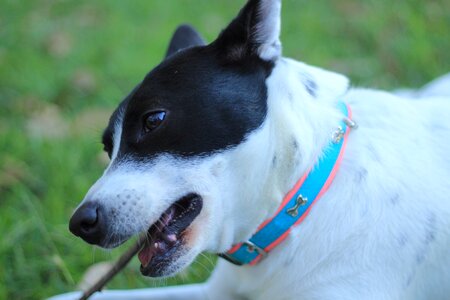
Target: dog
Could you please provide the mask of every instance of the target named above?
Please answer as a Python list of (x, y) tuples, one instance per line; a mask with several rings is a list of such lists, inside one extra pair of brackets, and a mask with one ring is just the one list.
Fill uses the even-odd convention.
[[(399, 95), (376, 90), (351, 88), (345, 76), (282, 57), (279, 39), (281, 0), (250, 0), (214, 42), (207, 45), (194, 29), (185, 25), (178, 28), (172, 39), (165, 59), (144, 78), (115, 110), (103, 135), (104, 148), (111, 160), (103, 175), (91, 188), (70, 220), (70, 230), (87, 242), (105, 248), (113, 248), (139, 234), (147, 234), (148, 239), (139, 254), (142, 274), (150, 277), (170, 276), (185, 268), (203, 251), (221, 254), (217, 267), (206, 283), (171, 287), (124, 291), (108, 291), (97, 293), (94, 299), (450, 299), (450, 76), (444, 77), (420, 90)], [(271, 246), (263, 247), (254, 237), (269, 227), (276, 236), (263, 236)], [(80, 292), (59, 295), (53, 299), (75, 299)], [(276, 218), (280, 218), (279, 228), (272, 224)]]

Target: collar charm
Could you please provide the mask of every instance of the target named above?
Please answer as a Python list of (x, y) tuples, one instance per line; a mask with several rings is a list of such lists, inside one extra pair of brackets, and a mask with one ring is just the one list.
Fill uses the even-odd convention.
[(351, 112), (350, 107), (339, 101), (338, 107), (345, 117), (340, 123), (337, 128), (332, 134), (330, 142), (324, 151), (324, 155), (295, 185), (292, 190), (288, 192), (274, 216), (261, 224), (251, 238), (247, 241), (237, 244), (225, 253), (218, 254), (219, 256), (236, 265), (254, 265), (264, 257), (274, 248), (286, 238), (292, 228), (301, 223), (308, 214), (314, 202), (324, 194), (330, 185), (336, 174), (338, 168), (342, 159), (350, 129), (357, 129), (357, 124), (351, 118)]
[(293, 217), (297, 217), (298, 215), (298, 209), (302, 206), (306, 204), (308, 200), (306, 197), (304, 197), (300, 194), (297, 198), (294, 206), (288, 209), (287, 209), (286, 213)]

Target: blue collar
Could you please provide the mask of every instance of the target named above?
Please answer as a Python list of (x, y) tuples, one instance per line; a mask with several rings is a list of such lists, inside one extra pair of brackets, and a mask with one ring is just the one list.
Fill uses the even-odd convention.
[(345, 117), (340, 123), (336, 130), (333, 134), (330, 142), (324, 151), (324, 154), (311, 170), (307, 172), (295, 185), (291, 191), (286, 195), (274, 216), (261, 224), (250, 239), (234, 246), (225, 253), (218, 254), (219, 256), (236, 265), (255, 264), (286, 238), (292, 228), (301, 223), (308, 214), (314, 202), (318, 199), (325, 193), (335, 176), (345, 149), (349, 128), (356, 128), (356, 124), (351, 119), (351, 110), (346, 104), (339, 102), (338, 107)]

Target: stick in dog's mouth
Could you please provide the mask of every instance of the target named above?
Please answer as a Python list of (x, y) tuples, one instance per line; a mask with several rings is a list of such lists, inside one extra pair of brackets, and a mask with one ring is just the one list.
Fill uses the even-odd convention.
[(143, 247), (139, 253), (138, 257), (141, 263), (141, 273), (146, 276), (156, 277), (161, 275), (164, 268), (170, 264), (172, 259), (182, 250), (183, 242), (183, 236), (187, 228), (199, 214), (202, 208), (203, 202), (201, 197), (196, 194), (189, 194), (172, 204), (150, 228), (147, 232), (147, 239)]

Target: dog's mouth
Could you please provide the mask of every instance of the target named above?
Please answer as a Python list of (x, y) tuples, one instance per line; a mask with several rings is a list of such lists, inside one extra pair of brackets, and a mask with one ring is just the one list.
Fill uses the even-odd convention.
[(138, 255), (141, 265), (140, 269), (142, 274), (146, 276), (155, 277), (164, 275), (163, 272), (179, 254), (182, 251), (184, 243), (184, 235), (188, 227), (199, 214), (202, 208), (203, 202), (201, 197), (196, 194), (188, 194), (171, 205), (154, 224), (152, 224), (147, 232), (147, 240), (142, 249)]

